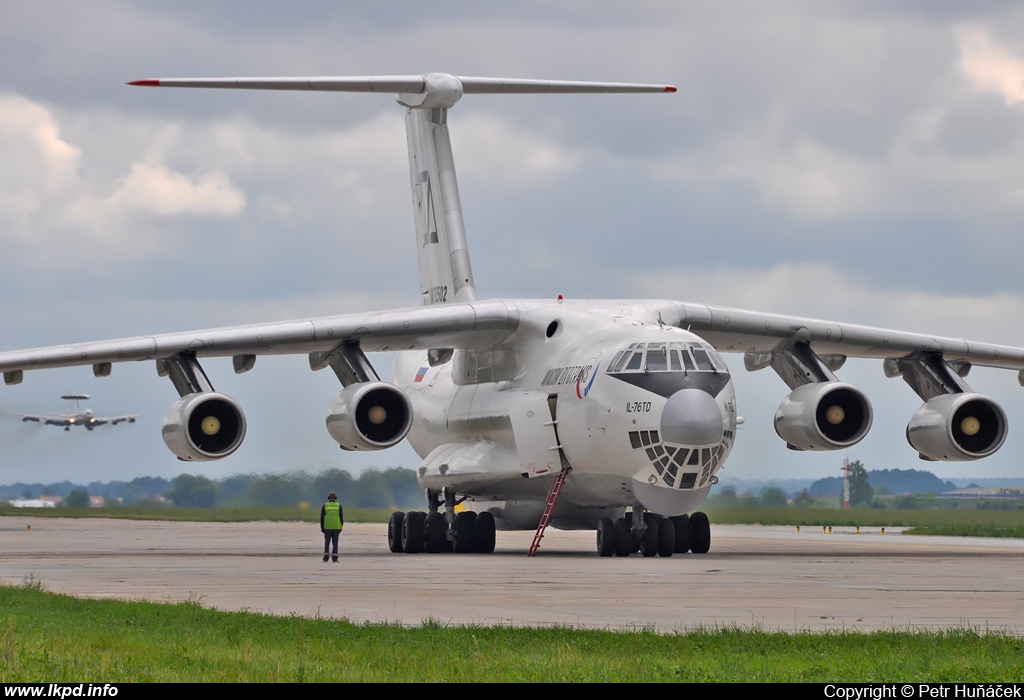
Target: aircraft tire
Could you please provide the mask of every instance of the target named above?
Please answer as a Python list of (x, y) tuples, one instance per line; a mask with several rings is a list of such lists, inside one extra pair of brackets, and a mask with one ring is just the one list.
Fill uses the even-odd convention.
[(454, 539), (453, 545), (455, 553), (469, 553), (475, 551), (475, 527), (476, 513), (471, 511), (464, 511), (456, 514), (455, 518)]
[(389, 549), (393, 553), (400, 553), (404, 551), (402, 540), (402, 524), (405, 517), (405, 513), (401, 511), (393, 512), (389, 519), (387, 536)]
[(706, 514), (702, 512), (695, 512), (689, 517), (690, 539), (690, 550), (696, 554), (703, 554), (709, 552), (711, 541), (711, 536), (709, 520)]
[(675, 550), (675, 528), (674, 523), (667, 518), (660, 518), (658, 525), (658, 555), (662, 557), (671, 557)]
[(479, 553), (487, 554), (494, 553), (496, 536), (495, 533), (495, 523), (493, 515), (488, 512), (482, 512), (477, 515), (475, 522), (476, 551)]
[(596, 532), (597, 546), (597, 550), (600, 557), (609, 557), (616, 553), (616, 543), (615, 526), (614, 521), (609, 518), (604, 518), (599, 521)]
[(406, 514), (402, 526), (402, 537), (403, 551), (409, 554), (413, 554), (422, 552), (424, 548), (423, 544), (424, 525), (426, 513), (418, 511), (414, 511)]
[(630, 521), (626, 518), (620, 518), (615, 521), (615, 555), (618, 557), (625, 557), (632, 553), (633, 541)]
[(640, 553), (645, 557), (654, 557), (658, 552), (659, 536), (660, 526), (659, 519), (655, 516), (649, 513), (644, 515), (645, 530), (640, 542)]
[(670, 518), (670, 520), (673, 524), (675, 533), (674, 553), (687, 553), (690, 549), (690, 538), (689, 515), (683, 515)]
[(446, 534), (447, 525), (444, 517), (440, 512), (432, 512), (427, 514), (425, 522), (424, 539), (424, 543), (425, 551), (429, 553), (439, 553), (444, 551), (445, 543), (447, 539)]

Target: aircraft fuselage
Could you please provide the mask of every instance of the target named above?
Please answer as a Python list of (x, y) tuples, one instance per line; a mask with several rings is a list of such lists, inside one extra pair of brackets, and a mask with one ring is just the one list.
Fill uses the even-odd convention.
[(402, 353), (395, 361), (394, 381), (408, 394), (416, 413), (408, 440), (424, 460), (418, 474), (421, 485), (429, 489), (455, 488), (476, 501), (486, 501), (505, 527), (535, 528), (551, 478), (566, 464), (574, 469), (558, 504), (563, 526), (594, 527), (597, 519), (611, 516), (610, 511), (638, 504), (660, 515), (671, 516), (691, 512), (706, 496), (731, 449), (736, 429), (735, 393), (728, 370), (715, 351), (695, 334), (660, 323), (657, 305), (640, 303), (515, 301), (521, 321), (513, 343), (493, 349), (457, 351), (431, 365), (425, 352)]

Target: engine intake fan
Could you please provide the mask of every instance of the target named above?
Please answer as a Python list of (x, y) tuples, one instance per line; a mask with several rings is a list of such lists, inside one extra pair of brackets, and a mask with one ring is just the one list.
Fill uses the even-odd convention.
[(775, 416), (774, 423), (777, 434), (794, 449), (820, 451), (841, 449), (854, 445), (864, 438), (871, 426), (873, 415), (870, 403), (862, 391), (851, 384), (836, 381), (811, 383), (798, 387), (783, 400)]
[(332, 401), (326, 420), (327, 429), (331, 436), (343, 449), (357, 451), (371, 451), (385, 449), (399, 443), (408, 433), (412, 425), (412, 406), (405, 393), (393, 385), (383, 382), (365, 382), (346, 386)]
[(186, 461), (211, 461), (228, 456), (237, 450), (245, 437), (246, 421), (241, 407), (229, 396), (215, 392), (202, 392), (187, 395), (172, 405), (164, 419), (162, 435), (166, 445), (180, 459)]
[(907, 439), (924, 459), (943, 461), (969, 461), (991, 455), (1001, 447), (1007, 435), (1007, 420), (1003, 409), (989, 397), (974, 393), (956, 393), (937, 396), (927, 401), (915, 411), (907, 427)]

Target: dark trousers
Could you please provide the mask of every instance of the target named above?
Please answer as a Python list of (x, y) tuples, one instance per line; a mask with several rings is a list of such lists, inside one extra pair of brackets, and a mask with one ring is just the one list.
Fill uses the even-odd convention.
[(324, 556), (327, 557), (330, 552), (329, 549), (333, 546), (333, 557), (338, 558), (338, 549), (340, 530), (324, 530)]

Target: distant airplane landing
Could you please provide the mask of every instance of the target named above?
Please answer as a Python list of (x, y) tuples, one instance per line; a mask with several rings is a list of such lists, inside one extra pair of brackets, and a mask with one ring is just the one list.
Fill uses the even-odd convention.
[(59, 398), (69, 401), (69, 412), (65, 414), (48, 414), (40, 415), (16, 413), (7, 414), (20, 416), (23, 422), (33, 422), (64, 427), (64, 431), (70, 431), (71, 426), (80, 425), (91, 431), (97, 426), (106, 424), (115, 425), (122, 422), (134, 423), (142, 414), (129, 415), (110, 417), (96, 417), (91, 409), (81, 409), (80, 402), (91, 398), (86, 394), (66, 394)]

